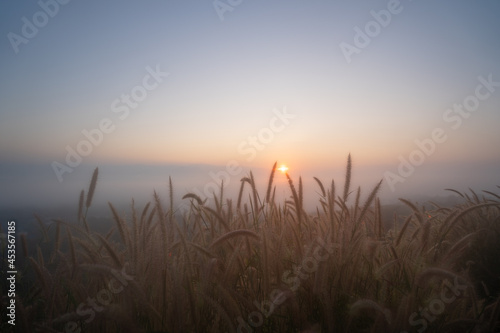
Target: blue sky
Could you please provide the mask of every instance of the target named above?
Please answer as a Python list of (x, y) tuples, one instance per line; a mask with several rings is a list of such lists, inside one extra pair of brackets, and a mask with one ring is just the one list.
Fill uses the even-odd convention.
[[(499, 184), (500, 146), (500, 87), (478, 89), (485, 97), (473, 111), (463, 115), (447, 110), (473, 96), (483, 79), (500, 83), (500, 3), (496, 1), (320, 1), (242, 1), (219, 16), (213, 4), (229, 6), (227, 1), (69, 1), (44, 0), (36, 1), (5, 1), (0, 4), (0, 139), (0, 183), (12, 193), (0, 197), (4, 205), (40, 200), (44, 192), (51, 192), (55, 201), (79, 193), (78, 179), (90, 179), (89, 170), (96, 166), (115, 165), (153, 165), (162, 168), (158, 177), (172, 175), (178, 182), (181, 191), (193, 189), (185, 180), (197, 180), (201, 189), (210, 179), (204, 166), (223, 171), (228, 161), (235, 161), (245, 170), (269, 169), (275, 161), (288, 164), (292, 175), (321, 175), (327, 182), (334, 174), (342, 175), (347, 153), (352, 154), (360, 182), (372, 184), (383, 177), (386, 181), (384, 193), (393, 197), (421, 191), (438, 191), (446, 187), (482, 188)], [(65, 161), (69, 147), (74, 150), (87, 139), (82, 131), (94, 131), (104, 121), (113, 128), (90, 146), (90, 151), (74, 168)], [(442, 129), (446, 138), (428, 155), (419, 154), (415, 140), (427, 141), (435, 128)], [(369, 43), (347, 58), (339, 46), (347, 44), (356, 47), (356, 26), (369, 37)], [(122, 97), (134, 93), (142, 98), (136, 107), (118, 112), (118, 106), (128, 108)], [(397, 170), (411, 155), (416, 162), (410, 175)], [(380, 16), (390, 12), (390, 21), (384, 26), (376, 21), (373, 12)], [(54, 171), (54, 161), (71, 169), (58, 177)], [(277, 112), (291, 115), (286, 123), (275, 120)], [(113, 177), (107, 173), (101, 173), (103, 183)], [(232, 176), (234, 185), (245, 174)], [(166, 73), (155, 81), (151, 73)], [(138, 183), (130, 183), (131, 197)], [(38, 31), (31, 31), (27, 25), (33, 24)], [(155, 88), (145, 90), (143, 82)]]

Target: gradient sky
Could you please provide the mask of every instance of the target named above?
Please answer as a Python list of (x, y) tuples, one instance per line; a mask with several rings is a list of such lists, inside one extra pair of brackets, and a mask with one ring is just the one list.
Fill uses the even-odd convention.
[[(418, 158), (416, 140), (428, 140), (437, 127), (446, 137), (403, 182), (384, 186), (384, 193), (393, 197), (421, 191), (438, 191), (447, 187), (480, 189), (500, 184), (500, 86), (479, 88), (482, 98), (475, 112), (463, 116), (449, 109), (473, 96), (481, 83), (479, 77), (500, 83), (500, 1), (433, 1), (427, 0), (383, 1), (243, 1), (232, 7), (226, 1), (72, 1), (63, 5), (51, 0), (34, 1), (1, 1), (0, 6), (0, 183), (2, 187), (0, 206), (19, 204), (33, 200), (55, 201), (68, 196), (77, 198), (81, 185), (89, 181), (93, 166), (105, 167), (100, 179), (110, 186), (126, 182), (131, 173), (136, 176), (127, 188), (139, 187), (140, 171), (133, 171), (118, 181), (111, 165), (156, 166), (154, 174), (165, 181), (172, 174), (182, 192), (195, 186), (184, 181), (200, 180), (200, 190), (210, 179), (207, 170), (224, 170), (228, 161), (236, 161), (243, 169), (269, 169), (275, 161), (288, 164), (293, 176), (320, 176), (326, 181), (337, 174), (342, 177), (347, 154), (351, 153), (354, 161), (354, 178), (371, 186), (390, 172), (401, 177), (398, 168), (402, 159)], [(53, 161), (66, 165), (67, 146), (74, 150), (85, 137), (81, 131), (97, 129), (104, 118), (114, 126), (71, 173), (64, 173), (60, 183), (53, 170)], [(157, 68), (166, 73), (154, 89), (125, 116), (123, 95), (140, 92), (146, 75)], [(375, 22), (373, 11), (383, 18), (389, 7), (393, 12), (385, 27)], [(371, 36), (368, 45), (355, 44), (358, 28)], [(341, 45), (362, 46), (346, 58)], [(276, 119), (276, 111), (293, 115), (285, 122)], [(35, 32), (29, 27), (36, 19), (40, 26)], [(254, 149), (251, 137), (259, 138)], [(52, 15), (40, 14), (47, 7)], [(218, 13), (213, 3), (225, 9)], [(146, 84), (155, 85), (152, 78)]]

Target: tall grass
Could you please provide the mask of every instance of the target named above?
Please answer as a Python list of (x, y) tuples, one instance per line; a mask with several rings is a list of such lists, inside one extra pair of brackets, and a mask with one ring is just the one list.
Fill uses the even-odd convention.
[[(386, 230), (377, 196), (381, 181), (364, 197), (359, 189), (351, 196), (351, 159), (349, 155), (342, 196), (336, 194), (336, 184), (332, 181), (329, 186), (314, 177), (320, 192), (315, 215), (304, 211), (302, 180), (295, 182), (287, 175), (291, 198), (279, 203), (275, 200), (274, 165), (262, 198), (251, 173), (242, 179), (237, 201), (225, 197), (223, 183), (212, 207), (192, 192), (184, 196), (190, 207), (186, 212), (176, 211), (173, 201), (173, 185), (169, 178), (169, 198), (165, 200), (155, 193), (151, 202), (140, 208), (132, 201), (129, 218), (122, 214), (109, 202), (114, 225), (107, 234), (99, 234), (88, 227), (87, 214), (97, 182), (97, 168), (86, 195), (81, 191), (76, 221), (43, 221), (37, 217), (45, 238), (53, 240), (52, 252), (47, 257), (39, 244), (36, 253), (29, 253), (29, 265), (18, 283), (30, 284), (19, 298), (18, 321), (30, 332), (146, 332), (231, 332), (252, 330), (256, 332), (409, 332), (423, 329), (422, 321), (415, 325), (415, 318), (426, 318), (421, 311), (435, 302), (450, 283), (462, 286), (455, 298), (432, 320), (426, 319), (425, 332), (492, 331), (500, 329), (499, 267), (497, 258), (500, 241), (500, 203), (498, 195), (488, 192), (482, 197), (473, 192), (469, 195), (460, 193), (465, 202), (452, 208), (435, 207), (429, 211), (402, 198), (412, 211), (402, 224)], [(324, 259), (313, 261), (319, 241), (329, 245)], [(128, 278), (120, 282), (118, 272), (123, 272)], [(102, 302), (96, 307), (89, 302), (100, 298)]]

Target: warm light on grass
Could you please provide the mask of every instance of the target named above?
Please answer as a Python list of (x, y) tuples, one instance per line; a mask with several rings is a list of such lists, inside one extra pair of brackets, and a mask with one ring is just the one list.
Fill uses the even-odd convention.
[[(288, 166), (273, 164), (265, 196), (259, 195), (253, 173), (241, 179), (239, 195), (233, 199), (228, 195), (225, 205), (223, 189), (213, 196), (214, 205), (191, 191), (181, 198), (190, 202), (182, 216), (176, 213), (173, 197), (174, 189), (169, 177), (169, 199), (163, 200), (155, 191), (152, 200), (139, 211), (132, 200), (130, 219), (126, 219), (108, 202), (113, 222), (103, 234), (87, 224), (87, 211), (92, 209), (93, 197), (99, 179), (96, 167), (87, 191), (81, 190), (76, 224), (54, 219), (54, 227), (35, 215), (44, 237), (51, 242), (52, 254), (42, 252), (42, 242), (35, 240), (36, 252), (29, 252), (27, 238), (21, 237), (24, 250), (28, 255), (27, 269), (35, 279), (18, 278), (19, 290), (30, 290), (22, 299), (26, 306), (15, 315), (24, 332), (35, 332), (39, 326), (45, 331), (60, 332), (62, 327), (74, 332), (117, 332), (116, 319), (121, 327), (134, 327), (128, 331), (167, 332), (191, 331), (195, 332), (252, 331), (251, 326), (265, 332), (338, 332), (364, 332), (413, 331), (428, 327), (428, 332), (442, 332), (444, 325), (466, 322), (490, 332), (499, 332), (498, 310), (500, 306), (498, 277), (500, 273), (495, 255), (500, 251), (499, 194), (485, 191), (492, 198), (481, 198), (474, 191), (470, 196), (451, 189), (467, 202), (452, 207), (427, 210), (404, 199), (399, 200), (413, 212), (408, 216), (384, 217), (383, 208), (377, 196), (382, 180), (361, 200), (359, 187), (355, 201), (351, 197), (351, 158), (349, 154), (343, 188), (332, 181), (329, 187), (316, 177), (318, 205), (316, 211), (307, 212), (304, 208), (304, 189), (301, 177), (295, 182), (287, 175), (288, 188), (289, 199), (276, 199), (275, 171), (287, 172)], [(277, 298), (294, 300), (267, 310), (253, 311), (252, 305), (275, 299), (277, 290), (274, 280), (287, 289)], [(431, 312), (437, 308), (449, 322), (427, 320), (421, 308)], [(8, 323), (0, 322), (0, 332), (7, 331)], [(84, 305), (88, 310), (85, 317), (78, 313)], [(112, 300), (102, 292), (116, 294)], [(147, 308), (148, 312), (136, 312), (139, 307)], [(469, 261), (482, 264), (469, 267)], [(479, 319), (475, 308), (483, 311)], [(40, 308), (37, 302), (51, 305)], [(306, 318), (315, 318), (313, 326)], [(0, 249), (0, 256), (5, 259), (5, 252)], [(446, 289), (436, 288), (436, 281)], [(94, 310), (103, 312), (99, 317)]]

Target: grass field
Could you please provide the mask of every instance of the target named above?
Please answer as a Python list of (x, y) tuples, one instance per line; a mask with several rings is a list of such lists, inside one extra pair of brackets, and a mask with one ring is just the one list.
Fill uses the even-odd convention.
[[(500, 195), (489, 192), (456, 193), (464, 199), (457, 206), (425, 209), (401, 198), (412, 211), (408, 216), (394, 216), (393, 220), (383, 220), (377, 195), (381, 182), (367, 192), (351, 188), (351, 160), (349, 156), (342, 186), (333, 181), (325, 183), (316, 178), (318, 193), (316, 213), (305, 212), (302, 180), (288, 177), (290, 197), (284, 202), (276, 202), (273, 181), (276, 164), (272, 169), (266, 191), (258, 191), (252, 173), (242, 179), (238, 198), (226, 198), (223, 187), (214, 196), (211, 204), (190, 192), (182, 198), (190, 207), (185, 211), (177, 211), (173, 202), (174, 186), (169, 182), (170, 197), (162, 198), (155, 193), (152, 202), (137, 208), (132, 201), (129, 213), (121, 214), (109, 203), (110, 212), (116, 224), (106, 233), (93, 231), (88, 225), (87, 212), (92, 210), (93, 193), (98, 189), (98, 170), (94, 172), (89, 188), (81, 193), (78, 211), (73, 221), (37, 219), (43, 236), (35, 246), (28, 246), (23, 235), (18, 238), (18, 256), (27, 258), (17, 277), (16, 329), (25, 332), (498, 332), (500, 326)], [(7, 329), (5, 291), (3, 287), (2, 330)], [(3, 252), (3, 266), (7, 257)]]

